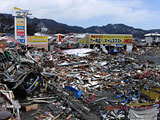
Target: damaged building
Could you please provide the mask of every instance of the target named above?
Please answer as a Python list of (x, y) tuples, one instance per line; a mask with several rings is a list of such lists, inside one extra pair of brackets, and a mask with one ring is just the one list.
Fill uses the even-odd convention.
[[(72, 49), (60, 51), (56, 50), (46, 52), (39, 51), (36, 49), (24, 50), (23, 48), (6, 48), (1, 50), (0, 65), (0, 82), (1, 80), (0, 89), (0, 113), (5, 115), (3, 119), (21, 119), (32, 120), (36, 119), (43, 120), (112, 120), (116, 119), (123, 120), (133, 120), (137, 119), (142, 120), (146, 119), (149, 120), (158, 120), (160, 115), (159, 112), (160, 108), (159, 104), (160, 100), (160, 73), (158, 64), (153, 61), (147, 61), (147, 59), (142, 57), (148, 52), (153, 50), (157, 53), (160, 53), (159, 49), (152, 48), (152, 50), (140, 48), (135, 49), (131, 52), (126, 52), (114, 54), (108, 54), (94, 50), (96, 49), (84, 48)], [(95, 46), (95, 40), (91, 41)], [(131, 41), (126, 45), (131, 44)], [(141, 52), (145, 50), (147, 52)]]
[(120, 51), (124, 49), (125, 51), (130, 52), (131, 52), (133, 47), (132, 44), (132, 35), (128, 34), (129, 35), (121, 34), (90, 34), (86, 35), (83, 39), (79, 40), (79, 43), (81, 47), (87, 46), (87, 47), (91, 48), (102, 49), (100, 50), (106, 53), (114, 51), (112, 50)]

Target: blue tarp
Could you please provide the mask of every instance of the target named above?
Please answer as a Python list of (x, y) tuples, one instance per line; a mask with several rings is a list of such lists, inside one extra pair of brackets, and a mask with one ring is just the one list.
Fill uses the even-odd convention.
[(65, 86), (65, 89), (69, 90), (73, 92), (74, 92), (74, 94), (76, 98), (80, 98), (82, 93), (82, 91), (80, 90), (78, 90), (70, 86)]

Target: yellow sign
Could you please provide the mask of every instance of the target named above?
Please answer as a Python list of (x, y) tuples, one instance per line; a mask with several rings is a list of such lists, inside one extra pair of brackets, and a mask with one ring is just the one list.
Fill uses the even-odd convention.
[(108, 35), (110, 34), (106, 35), (102, 35), (94, 34), (90, 34), (89, 37), (89, 44), (132, 44), (132, 35)]
[(14, 6), (14, 10), (22, 10), (22, 9), (15, 7)]
[(31, 42), (48, 42), (48, 38), (45, 36), (31, 36)]
[(16, 18), (16, 22), (17, 26), (24, 26), (25, 25), (25, 21), (24, 18)]

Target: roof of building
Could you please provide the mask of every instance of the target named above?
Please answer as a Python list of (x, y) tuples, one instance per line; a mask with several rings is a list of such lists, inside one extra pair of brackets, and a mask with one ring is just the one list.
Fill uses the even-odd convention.
[(154, 36), (160, 36), (160, 34), (158, 33), (149, 33), (144, 35), (145, 37)]

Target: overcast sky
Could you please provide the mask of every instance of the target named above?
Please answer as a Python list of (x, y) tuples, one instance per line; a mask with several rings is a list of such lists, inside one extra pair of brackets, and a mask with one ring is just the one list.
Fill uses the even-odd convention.
[(110, 24), (108, 23), (114, 24), (121, 23), (138, 28), (149, 29), (160, 29), (160, 0), (0, 0), (1, 7), (0, 8), (0, 13), (7, 13), (11, 14), (14, 6), (17, 7), (27, 10), (31, 10), (30, 11), (33, 15), (33, 17), (42, 18), (52, 19), (57, 21), (58, 22), (74, 26), (74, 25), (79, 26), (86, 27), (84, 28), (91, 26), (100, 26)]

